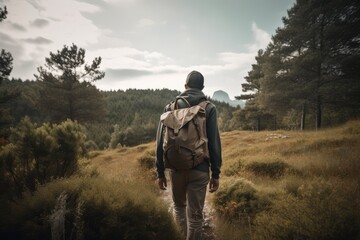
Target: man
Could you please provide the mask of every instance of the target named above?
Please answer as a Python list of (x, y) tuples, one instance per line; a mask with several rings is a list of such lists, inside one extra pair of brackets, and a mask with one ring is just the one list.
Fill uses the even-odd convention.
[[(221, 145), (217, 119), (217, 112), (216, 107), (211, 103), (206, 104), (206, 131), (208, 139), (209, 161), (205, 161), (189, 170), (177, 170), (171, 169), (169, 171), (172, 189), (172, 195), (174, 206), (175, 218), (182, 232), (188, 240), (195, 240), (202, 239), (203, 209), (205, 200), (207, 183), (209, 183), (209, 192), (215, 192), (219, 186), (219, 177), (222, 160), (221, 153)], [(197, 105), (201, 102), (208, 100), (202, 91), (204, 87), (204, 76), (199, 72), (193, 71), (188, 74), (185, 85), (185, 91), (179, 95), (185, 97), (191, 106)], [(165, 169), (164, 165), (163, 148), (163, 126), (160, 121), (157, 133), (156, 152), (156, 163), (159, 189), (166, 190), (167, 184), (167, 180), (164, 173)], [(183, 102), (179, 102), (177, 108), (189, 107)], [(168, 105), (164, 111), (170, 111)], [(211, 179), (210, 176), (209, 167), (211, 170)]]

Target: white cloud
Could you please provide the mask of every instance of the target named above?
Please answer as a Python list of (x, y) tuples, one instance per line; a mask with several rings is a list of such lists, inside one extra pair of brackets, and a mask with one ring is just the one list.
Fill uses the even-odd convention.
[[(14, 69), (12, 75), (25, 79), (31, 77), (36, 71), (36, 67), (45, 64), (44, 58), (49, 56), (49, 51), (55, 52), (62, 49), (63, 45), (69, 45), (74, 43), (78, 46), (86, 49), (86, 58), (90, 61), (101, 55), (102, 59), (101, 69), (114, 69), (112, 77), (107, 76), (96, 85), (103, 89), (150, 88), (168, 88), (182, 90), (186, 75), (193, 70), (199, 70), (209, 80), (206, 85), (208, 89), (217, 89), (227, 86), (229, 92), (241, 89), (241, 81), (254, 62), (258, 49), (265, 48), (270, 40), (270, 34), (259, 28), (254, 21), (251, 26), (254, 41), (246, 45), (246, 50), (242, 52), (228, 51), (221, 52), (212, 56), (204, 56), (204, 58), (212, 58), (214, 65), (207, 64), (181, 65), (175, 60), (176, 49), (171, 52), (175, 55), (166, 55), (162, 50), (161, 45), (152, 45), (152, 51), (140, 50), (139, 41), (136, 37), (142, 37), (146, 41), (142, 31), (150, 32), (156, 25), (158, 31), (167, 31), (177, 25), (178, 34), (186, 34), (186, 40), (178, 44), (193, 45), (191, 39), (197, 37), (190, 32), (191, 28), (187, 27), (186, 22), (176, 22), (168, 16), (168, 21), (162, 20), (156, 15), (149, 15), (145, 12), (138, 16), (146, 16), (135, 22), (128, 21), (128, 27), (134, 26), (138, 29), (118, 29), (110, 24), (100, 29), (89, 19), (85, 17), (83, 13), (96, 13), (102, 10), (95, 5), (74, 0), (26, 0), (19, 1), (9, 0), (4, 2), (9, 11), (8, 19), (1, 23), (0, 34), (11, 36), (11, 43), (5, 39), (0, 39), (0, 44), (7, 46), (17, 47), (17, 50), (11, 50), (14, 57)], [(135, 3), (137, 0), (102, 0), (106, 3), (120, 5), (127, 3)], [(115, 76), (121, 76), (122, 71), (130, 73), (128, 80), (125, 73), (122, 79), (116, 79)], [(34, 25), (35, 19), (43, 19), (39, 23)], [(132, 30), (139, 34), (127, 34)], [(165, 39), (161, 38), (161, 43), (167, 44)], [(105, 16), (111, 18), (117, 16)], [(145, 45), (145, 49), (150, 45)]]
[[(159, 52), (142, 51), (135, 48), (111, 48), (98, 50), (91, 53), (93, 58), (95, 53), (103, 58), (103, 69), (119, 70), (119, 74), (106, 77), (97, 83), (98, 87), (104, 89), (150, 88), (166, 88), (182, 90), (186, 76), (191, 70), (197, 70), (203, 73), (207, 80), (205, 91), (207, 95), (212, 96), (211, 92), (224, 88), (232, 97), (241, 94), (241, 85), (247, 73), (251, 68), (251, 64), (255, 63), (255, 59), (258, 49), (266, 47), (270, 38), (268, 34), (253, 23), (253, 34), (255, 42), (250, 45), (245, 52), (222, 52), (217, 55), (218, 62), (209, 66), (204, 64), (187, 66), (178, 65), (173, 59)], [(221, 85), (218, 84), (221, 80)]]
[(249, 51), (253, 52), (257, 52), (258, 50), (262, 48), (262, 49), (266, 47), (271, 40), (271, 35), (265, 31), (259, 28), (255, 22), (253, 22), (252, 25), (252, 33), (253, 33), (255, 38), (255, 42), (249, 45), (248, 46)]
[(248, 67), (254, 60), (254, 53), (252, 52), (239, 53), (229, 52), (224, 52), (219, 54), (219, 59), (224, 62), (231, 68), (237, 68)]
[(135, 0), (102, 0), (102, 1), (108, 3), (108, 4), (112, 4), (116, 5), (114, 4), (130, 3), (135, 2)]
[(121, 48), (108, 48), (91, 51), (88, 51), (87, 54), (89, 59), (93, 59), (94, 57), (101, 56), (103, 61), (102, 62), (103, 68), (120, 69), (133, 69), (150, 70), (155, 67), (173, 63), (172, 59), (158, 52), (142, 51), (134, 48), (126, 47)]
[(136, 27), (141, 28), (148, 27), (154, 25), (155, 25), (155, 21), (147, 18), (143, 18), (141, 19), (137, 22)]
[[(70, 45), (74, 43), (80, 47), (85, 48), (91, 44), (97, 43), (103, 31), (97, 28), (91, 21), (83, 16), (81, 12), (93, 13), (99, 11), (99, 8), (91, 4), (72, 0), (40, 0), (18, 1), (11, 1), (9, 0), (4, 2), (9, 12), (7, 20), (1, 23), (4, 28), (0, 29), (0, 33), (3, 32), (12, 37), (14, 45), (21, 45), (23, 51), (18, 51), (13, 55), (14, 59), (14, 67), (12, 73), (13, 77), (30, 78), (36, 72), (36, 68), (45, 63), (45, 57), (48, 57), (50, 51), (54, 52), (61, 49), (65, 45)], [(43, 24), (41, 28), (34, 26), (34, 19), (42, 19), (48, 23)], [(22, 26), (25, 30), (20, 32), (12, 27), (15, 24)], [(25, 63), (28, 67), (30, 62), (33, 62), (33, 70), (30, 67), (24, 68)], [(35, 41), (22, 41), (25, 39), (32, 39)], [(46, 47), (41, 46), (46, 43)], [(0, 45), (2, 41), (0, 38)]]

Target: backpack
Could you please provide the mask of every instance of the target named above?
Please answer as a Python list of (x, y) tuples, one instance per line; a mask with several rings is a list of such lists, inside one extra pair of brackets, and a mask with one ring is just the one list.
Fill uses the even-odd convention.
[[(164, 124), (163, 139), (163, 152), (165, 167), (168, 168), (178, 170), (184, 170), (193, 168), (206, 160), (209, 160), (208, 141), (206, 130), (206, 110), (207, 101), (203, 101), (197, 105), (191, 106), (185, 98), (181, 97), (177, 97), (175, 101), (170, 104), (170, 110), (161, 115), (160, 120)], [(177, 107), (177, 102), (181, 99), (188, 105), (188, 107), (179, 109)]]

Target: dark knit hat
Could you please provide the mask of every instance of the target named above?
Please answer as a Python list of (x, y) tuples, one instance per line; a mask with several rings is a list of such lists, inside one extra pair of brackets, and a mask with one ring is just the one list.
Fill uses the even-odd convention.
[(193, 71), (189, 73), (186, 80), (186, 85), (191, 88), (196, 88), (202, 90), (204, 87), (204, 78), (202, 74), (200, 72), (196, 71)]

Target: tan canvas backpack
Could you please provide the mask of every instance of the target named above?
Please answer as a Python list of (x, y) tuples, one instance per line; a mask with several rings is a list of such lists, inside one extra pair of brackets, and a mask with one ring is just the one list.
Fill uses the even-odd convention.
[[(206, 106), (209, 102), (205, 101), (191, 107), (189, 103), (184, 97), (178, 97), (170, 106), (170, 110), (162, 114), (160, 119), (164, 126), (163, 139), (163, 144), (165, 167), (178, 170), (184, 170), (193, 168), (204, 161), (209, 159), (208, 142), (206, 131)], [(178, 109), (177, 107), (177, 103), (181, 98), (189, 107)]]

